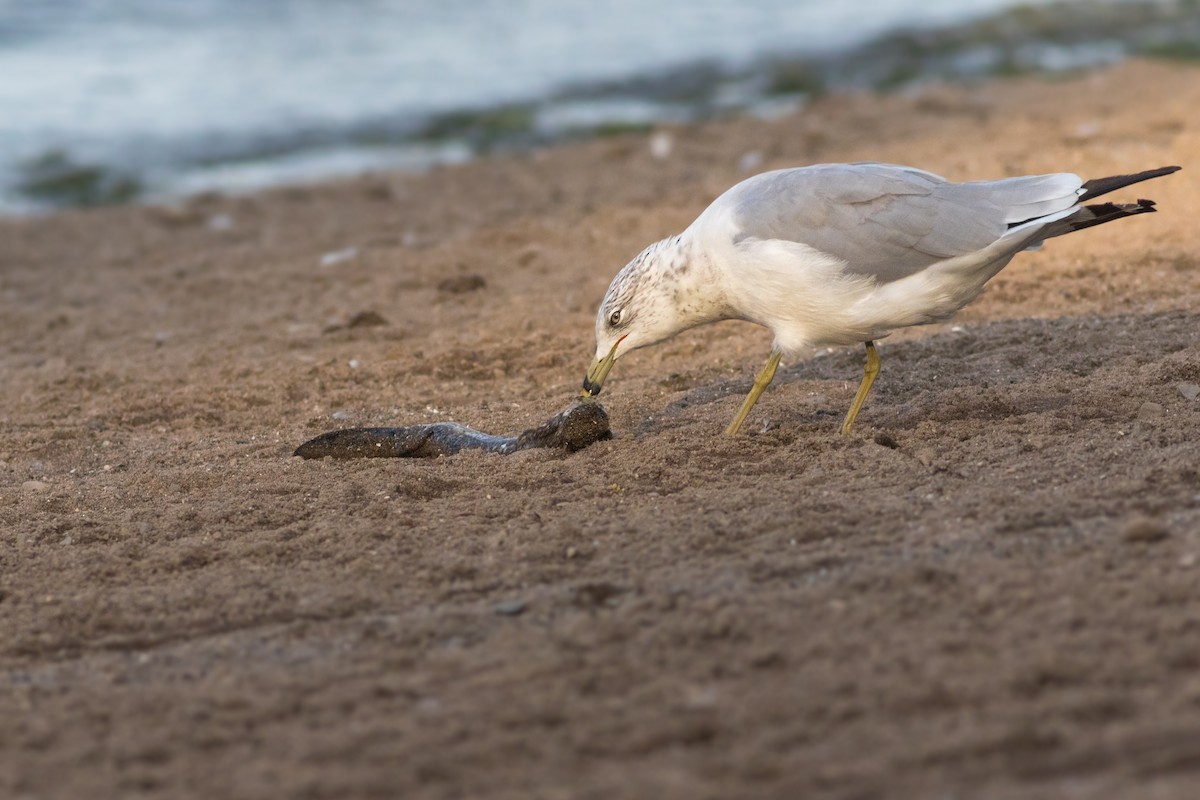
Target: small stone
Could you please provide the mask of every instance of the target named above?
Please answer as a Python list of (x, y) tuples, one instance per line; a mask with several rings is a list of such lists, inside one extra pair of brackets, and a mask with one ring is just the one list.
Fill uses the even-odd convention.
[(321, 256), (319, 261), (320, 267), (329, 267), (337, 264), (355, 259), (359, 254), (359, 249), (356, 247), (348, 247), (343, 249), (326, 253)]
[(1144, 421), (1151, 421), (1160, 419), (1164, 413), (1164, 408), (1161, 404), (1154, 402), (1145, 402), (1139, 408), (1137, 414), (1138, 419)]
[(1169, 537), (1169, 532), (1163, 524), (1151, 518), (1138, 516), (1126, 523), (1121, 536), (1126, 542), (1135, 543), (1153, 543), (1161, 541)]
[(934, 462), (935, 458), (935, 454), (933, 450), (929, 448), (920, 448), (914, 452), (914, 456), (919, 463), (926, 467), (931, 466)]
[(521, 249), (517, 254), (516, 261), (518, 265), (525, 267), (538, 260), (542, 254), (542, 247), (535, 245), (531, 245)]
[(235, 225), (234, 219), (229, 214), (223, 213), (219, 213), (211, 216), (206, 220), (205, 224), (207, 228), (213, 231), (228, 231), (233, 229)]
[(663, 131), (659, 131), (651, 136), (649, 142), (649, 147), (651, 155), (655, 160), (661, 161), (666, 159), (671, 155), (674, 145), (674, 138), (670, 133)]
[(715, 707), (719, 698), (716, 689), (710, 686), (703, 686), (693, 685), (684, 688), (684, 703), (685, 707), (693, 709), (703, 709)]
[(517, 616), (523, 613), (526, 608), (526, 603), (521, 600), (511, 600), (496, 604), (493, 609), (497, 615), (506, 616)]
[(31, 493), (41, 493), (48, 490), (49, 486), (46, 482), (37, 480), (28, 480), (23, 483), (21, 487), (23, 491)]
[(1195, 400), (1200, 394), (1200, 385), (1189, 382), (1181, 382), (1177, 384), (1177, 388), (1181, 395), (1188, 400)]
[(761, 151), (753, 150), (745, 153), (738, 159), (738, 169), (743, 172), (755, 172), (759, 170), (764, 162), (764, 157)]
[(357, 312), (347, 323), (346, 327), (351, 329), (363, 327), (384, 326), (388, 325), (388, 321), (380, 313), (371, 310)]
[(876, 444), (891, 449), (898, 449), (900, 446), (898, 442), (889, 434), (885, 432), (879, 432), (874, 435), (873, 439)]
[(334, 322), (326, 326), (322, 332), (329, 333), (350, 329), (379, 326), (385, 326), (389, 324), (386, 318), (372, 310), (358, 311), (345, 322)]
[(486, 280), (482, 276), (474, 274), (451, 277), (443, 280), (437, 286), (439, 291), (445, 292), (451, 294), (463, 294), (485, 288), (487, 284)]

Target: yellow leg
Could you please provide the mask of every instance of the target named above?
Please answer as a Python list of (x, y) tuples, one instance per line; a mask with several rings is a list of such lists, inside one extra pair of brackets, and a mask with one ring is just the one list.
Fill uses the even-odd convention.
[(841, 435), (849, 435), (858, 414), (869, 392), (874, 381), (880, 370), (880, 360), (876, 349), (872, 341), (867, 341), (865, 345), (866, 349), (866, 360), (863, 378), (857, 393), (849, 410), (841, 429)]
[(779, 350), (772, 350), (767, 362), (763, 368), (756, 377), (750, 392), (737, 414), (724, 433), (730, 436), (736, 435), (749, 413), (763, 392), (772, 381), (780, 362), (782, 354)]

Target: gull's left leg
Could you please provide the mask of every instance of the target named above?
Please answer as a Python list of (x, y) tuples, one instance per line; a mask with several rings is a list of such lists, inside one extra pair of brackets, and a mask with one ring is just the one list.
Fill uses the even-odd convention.
[(737, 414), (724, 433), (730, 437), (737, 433), (751, 410), (763, 392), (772, 381), (780, 362), (782, 354), (780, 350), (774, 349), (771, 353), (766, 364), (756, 377), (750, 392)]
[(841, 435), (849, 435), (858, 414), (880, 369), (880, 360), (876, 349), (872, 341), (866, 341), (865, 345), (866, 349), (866, 360), (863, 378), (857, 393), (841, 428)]

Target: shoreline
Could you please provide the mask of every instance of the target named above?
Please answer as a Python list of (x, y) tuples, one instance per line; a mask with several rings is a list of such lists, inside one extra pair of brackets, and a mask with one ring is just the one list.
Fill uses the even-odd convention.
[(816, 47), (796, 54), (770, 53), (743, 64), (701, 60), (623, 79), (565, 85), (539, 96), (502, 103), (409, 114), (401, 111), (338, 125), (304, 124), (289, 132), (201, 137), (196, 141), (144, 142), (133, 161), (83, 159), (68, 150), (49, 149), (17, 166), (8, 187), (14, 211), (34, 211), (38, 207), (106, 205), (145, 198), (168, 202), (203, 191), (242, 192), (351, 174), (360, 170), (404, 169), (416, 172), (490, 156), (528, 152), (548, 145), (652, 130), (656, 126), (745, 117), (785, 117), (824, 95), (854, 91), (905, 92), (941, 83), (971, 85), (998, 77), (1030, 75), (1062, 76), (1140, 56), (1196, 62), (1200, 57), (1200, 10), (1182, 3), (1099, 3), (1094, 0), (1062, 0), (1044, 5), (1019, 7), (959, 24), (927, 29), (897, 29), (860, 44), (828, 51)]

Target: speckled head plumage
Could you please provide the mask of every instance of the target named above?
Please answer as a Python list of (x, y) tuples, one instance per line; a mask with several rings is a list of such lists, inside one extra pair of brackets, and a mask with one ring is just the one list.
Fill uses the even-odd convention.
[(624, 337), (627, 342), (624, 351), (649, 344), (643, 331), (670, 309), (663, 304), (654, 302), (663, 291), (669, 272), (664, 252), (677, 242), (678, 238), (659, 241), (645, 249), (619, 272), (610, 285), (598, 309), (595, 323), (597, 348), (606, 353), (617, 339)]
[(598, 309), (595, 322), (596, 359), (584, 382), (585, 395), (597, 395), (603, 382), (616, 359), (627, 352), (659, 342), (690, 326), (682, 317), (683, 306), (676, 302), (682, 289), (680, 279), (692, 268), (681, 236), (674, 236), (657, 242), (646, 248), (620, 270), (611, 283)]

